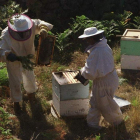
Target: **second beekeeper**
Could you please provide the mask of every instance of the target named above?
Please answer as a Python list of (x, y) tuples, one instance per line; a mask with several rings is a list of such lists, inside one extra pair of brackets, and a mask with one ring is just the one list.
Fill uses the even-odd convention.
[(82, 35), (78, 37), (84, 39), (88, 42), (89, 46), (86, 49), (87, 54), (88, 52), (88, 57), (86, 61), (85, 66), (79, 71), (81, 71), (81, 75), (86, 79), (88, 79), (93, 80), (92, 93), (92, 95), (90, 101), (90, 106), (89, 112), (87, 116), (87, 122), (88, 126), (89, 126), (96, 129), (101, 129), (101, 127), (99, 123), (101, 116), (102, 115), (105, 119), (107, 121), (111, 124), (116, 126), (120, 124), (123, 120), (122, 113), (119, 106), (118, 105), (113, 98), (116, 90), (117, 90), (118, 86), (118, 76), (115, 69), (114, 61), (112, 51), (107, 42), (103, 34), (104, 30), (99, 30), (98, 31), (96, 27), (85, 28), (83, 35)]

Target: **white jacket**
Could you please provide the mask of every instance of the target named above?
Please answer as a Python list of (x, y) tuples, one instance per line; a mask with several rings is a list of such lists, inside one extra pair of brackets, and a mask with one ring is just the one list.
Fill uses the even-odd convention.
[(89, 53), (89, 57), (88, 57), (84, 67), (81, 70), (82, 74), (86, 79), (95, 80), (96, 78), (100, 78), (103, 77), (114, 70), (114, 61), (111, 48), (108, 46), (107, 41), (108, 40), (104, 39), (94, 45), (89, 47), (90, 49), (86, 51)]

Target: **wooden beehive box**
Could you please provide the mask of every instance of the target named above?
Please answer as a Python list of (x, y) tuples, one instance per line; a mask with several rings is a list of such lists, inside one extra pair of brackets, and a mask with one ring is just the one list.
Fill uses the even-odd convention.
[(126, 30), (121, 38), (121, 69), (124, 70), (140, 70), (140, 30), (134, 29), (126, 29)]
[(60, 101), (69, 100), (82, 99), (89, 98), (89, 84), (86, 86), (85, 86), (75, 79), (75, 81), (71, 82), (73, 81), (69, 81), (66, 79), (71, 79), (73, 77), (70, 77), (66, 78), (64, 74), (69, 74), (74, 73), (76, 74), (73, 74), (74, 77), (77, 74), (75, 73), (77, 72), (68, 71), (66, 72), (60, 72), (52, 73), (52, 88), (54, 93), (56, 94)]
[(73, 78), (76, 74), (77, 73), (72, 71), (68, 71), (66, 72), (62, 72), (52, 73), (52, 80), (53, 98), (53, 104), (52, 102), (53, 107), (57, 113), (59, 117), (62, 116), (82, 116), (87, 115), (89, 107), (89, 84), (85, 86), (80, 83), (80, 82), (76, 80), (72, 80)]

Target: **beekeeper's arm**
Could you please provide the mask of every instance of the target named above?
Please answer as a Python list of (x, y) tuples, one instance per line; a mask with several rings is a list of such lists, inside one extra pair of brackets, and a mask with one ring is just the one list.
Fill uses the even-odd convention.
[(6, 29), (2, 31), (2, 34), (0, 38), (0, 62), (6, 62), (7, 60), (7, 56), (11, 51), (8, 45), (8, 44), (5, 39), (6, 35), (5, 36)]
[(33, 20), (35, 24), (35, 28), (36, 28), (35, 34), (39, 34), (45, 37), (47, 36), (47, 32), (51, 30), (53, 27), (53, 25), (47, 22), (43, 21), (39, 19), (34, 19), (36, 20)]
[(105, 76), (109, 73), (114, 70), (114, 61), (113, 57), (111, 53), (111, 51), (99, 49), (95, 48), (97, 49), (95, 49), (90, 53), (89, 57), (88, 57), (84, 67), (81, 69), (81, 73), (84, 78), (88, 79), (93, 80), (97, 78), (100, 78)]

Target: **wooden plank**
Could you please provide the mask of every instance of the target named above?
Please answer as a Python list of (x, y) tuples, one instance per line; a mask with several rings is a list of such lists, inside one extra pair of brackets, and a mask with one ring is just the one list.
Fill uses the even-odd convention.
[(123, 40), (121, 40), (121, 55), (127, 55), (140, 56), (140, 42), (136, 41), (132, 41), (128, 40), (129, 41)]
[(122, 55), (121, 58), (121, 69), (137, 70), (140, 70), (140, 56), (136, 56), (126, 55)]
[(116, 37), (121, 37), (125, 38), (123, 37), (128, 38), (139, 38), (139, 36), (126, 36), (120, 35), (116, 35)]
[(51, 113), (54, 117), (58, 119), (59, 117), (60, 119), (60, 116), (57, 112), (54, 106), (52, 104), (51, 109)]

